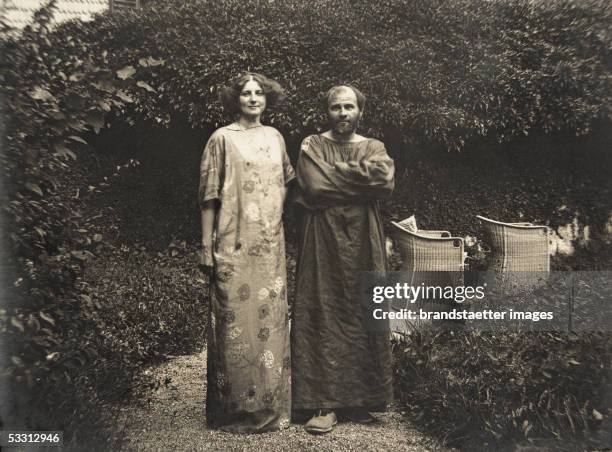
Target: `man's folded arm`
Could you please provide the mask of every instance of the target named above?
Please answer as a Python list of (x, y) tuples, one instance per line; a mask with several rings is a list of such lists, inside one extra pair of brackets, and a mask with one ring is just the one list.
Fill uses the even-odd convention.
[(394, 186), (394, 162), (387, 154), (381, 142), (375, 142), (361, 160), (336, 162), (332, 164), (327, 162), (311, 147), (303, 147), (298, 160), (297, 166), (298, 182), (303, 195), (296, 200), (306, 206), (309, 201), (311, 206), (320, 204), (335, 205), (345, 203), (368, 201), (386, 198), (392, 193)]
[(362, 189), (364, 196), (385, 197), (391, 194), (394, 186), (394, 162), (388, 155), (382, 143), (378, 141), (374, 141), (363, 158), (359, 160), (344, 161), (336, 162), (335, 167), (338, 178), (342, 180), (343, 184), (347, 185), (355, 189)]
[(358, 160), (342, 161), (336, 162), (334, 166), (335, 171), (334, 174), (336, 184), (341, 187), (343, 192), (350, 196), (355, 196), (361, 199), (374, 200), (383, 199), (390, 196), (394, 188), (394, 162), (388, 155), (383, 144), (379, 141), (373, 141), (363, 158)]
[(394, 187), (394, 165), (393, 160), (389, 159), (383, 160), (370, 160), (364, 159), (360, 161), (336, 162), (335, 168), (344, 185), (350, 187), (351, 191), (359, 192), (360, 196), (365, 196), (369, 198), (385, 198), (391, 195)]
[(299, 187), (294, 200), (299, 203), (309, 208), (314, 208), (346, 202), (347, 196), (341, 189), (333, 183), (333, 175), (335, 168), (323, 160), (317, 158), (307, 151), (302, 151), (298, 159), (297, 166), (297, 179)]

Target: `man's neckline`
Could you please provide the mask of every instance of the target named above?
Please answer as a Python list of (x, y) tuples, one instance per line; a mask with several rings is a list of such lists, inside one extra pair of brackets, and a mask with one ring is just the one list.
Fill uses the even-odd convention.
[(339, 141), (327, 136), (326, 136), (322, 133), (318, 135), (324, 138), (335, 143), (342, 144), (354, 144), (361, 143), (367, 141), (372, 139), (364, 136), (362, 140), (354, 141)]

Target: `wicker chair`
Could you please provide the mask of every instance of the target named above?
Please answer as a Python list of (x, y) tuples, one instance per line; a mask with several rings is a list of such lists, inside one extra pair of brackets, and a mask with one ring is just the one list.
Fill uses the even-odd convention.
[(477, 216), (483, 225), (486, 237), (491, 247), (491, 257), (489, 269), (498, 274), (497, 283), (501, 283), (505, 291), (512, 293), (519, 293), (529, 292), (543, 283), (550, 273), (550, 260), (548, 246), (548, 227), (535, 225), (528, 223), (506, 223), (489, 219), (482, 216)]
[[(416, 233), (408, 230), (399, 223), (392, 221), (393, 231), (393, 237), (400, 252), (402, 262), (401, 271), (408, 273), (408, 283), (412, 286), (420, 286), (423, 282), (425, 286), (455, 286), (463, 284), (464, 253), (464, 243), (462, 238), (453, 236), (447, 231), (420, 230)], [(417, 304), (408, 302), (401, 306), (394, 305), (395, 309), (428, 310), (438, 310), (450, 308), (448, 301), (434, 300), (418, 300)], [(432, 322), (415, 320), (417, 321), (391, 320), (391, 330), (405, 334), (411, 330), (420, 328)]]

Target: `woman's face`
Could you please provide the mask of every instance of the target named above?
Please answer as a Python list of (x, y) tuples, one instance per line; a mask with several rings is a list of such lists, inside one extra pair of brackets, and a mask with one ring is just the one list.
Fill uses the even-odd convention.
[(262, 88), (258, 82), (252, 79), (245, 83), (240, 94), (239, 99), (241, 116), (252, 118), (261, 116), (266, 107), (266, 97)]

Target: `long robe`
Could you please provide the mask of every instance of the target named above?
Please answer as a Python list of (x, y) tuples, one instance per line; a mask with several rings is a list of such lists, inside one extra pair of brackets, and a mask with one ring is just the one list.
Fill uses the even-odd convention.
[(234, 432), (258, 432), (282, 429), (290, 424), (290, 360), (285, 251), (282, 215), (285, 186), (295, 175), (288, 158), (282, 136), (275, 128), (264, 126), (246, 129), (235, 123), (219, 129), (211, 136), (203, 153), (199, 196), (202, 206), (208, 200), (219, 199), (219, 207), (216, 212), (214, 250), (215, 278), (211, 290), (211, 304), (208, 335), (207, 422), (210, 426)]
[(320, 135), (312, 135), (303, 141), (297, 167), (297, 179), (299, 183), (295, 200), (299, 207), (299, 253), (296, 280), (296, 296), (294, 304), (291, 337), (292, 361), (292, 409), (297, 410), (306, 409), (362, 407), (374, 411), (385, 407), (392, 397), (391, 353), (388, 334), (367, 331), (359, 301), (360, 273), (366, 271), (386, 271), (385, 241), (378, 200), (389, 197), (394, 187), (394, 166), (380, 141), (372, 139), (354, 143), (339, 143)]

